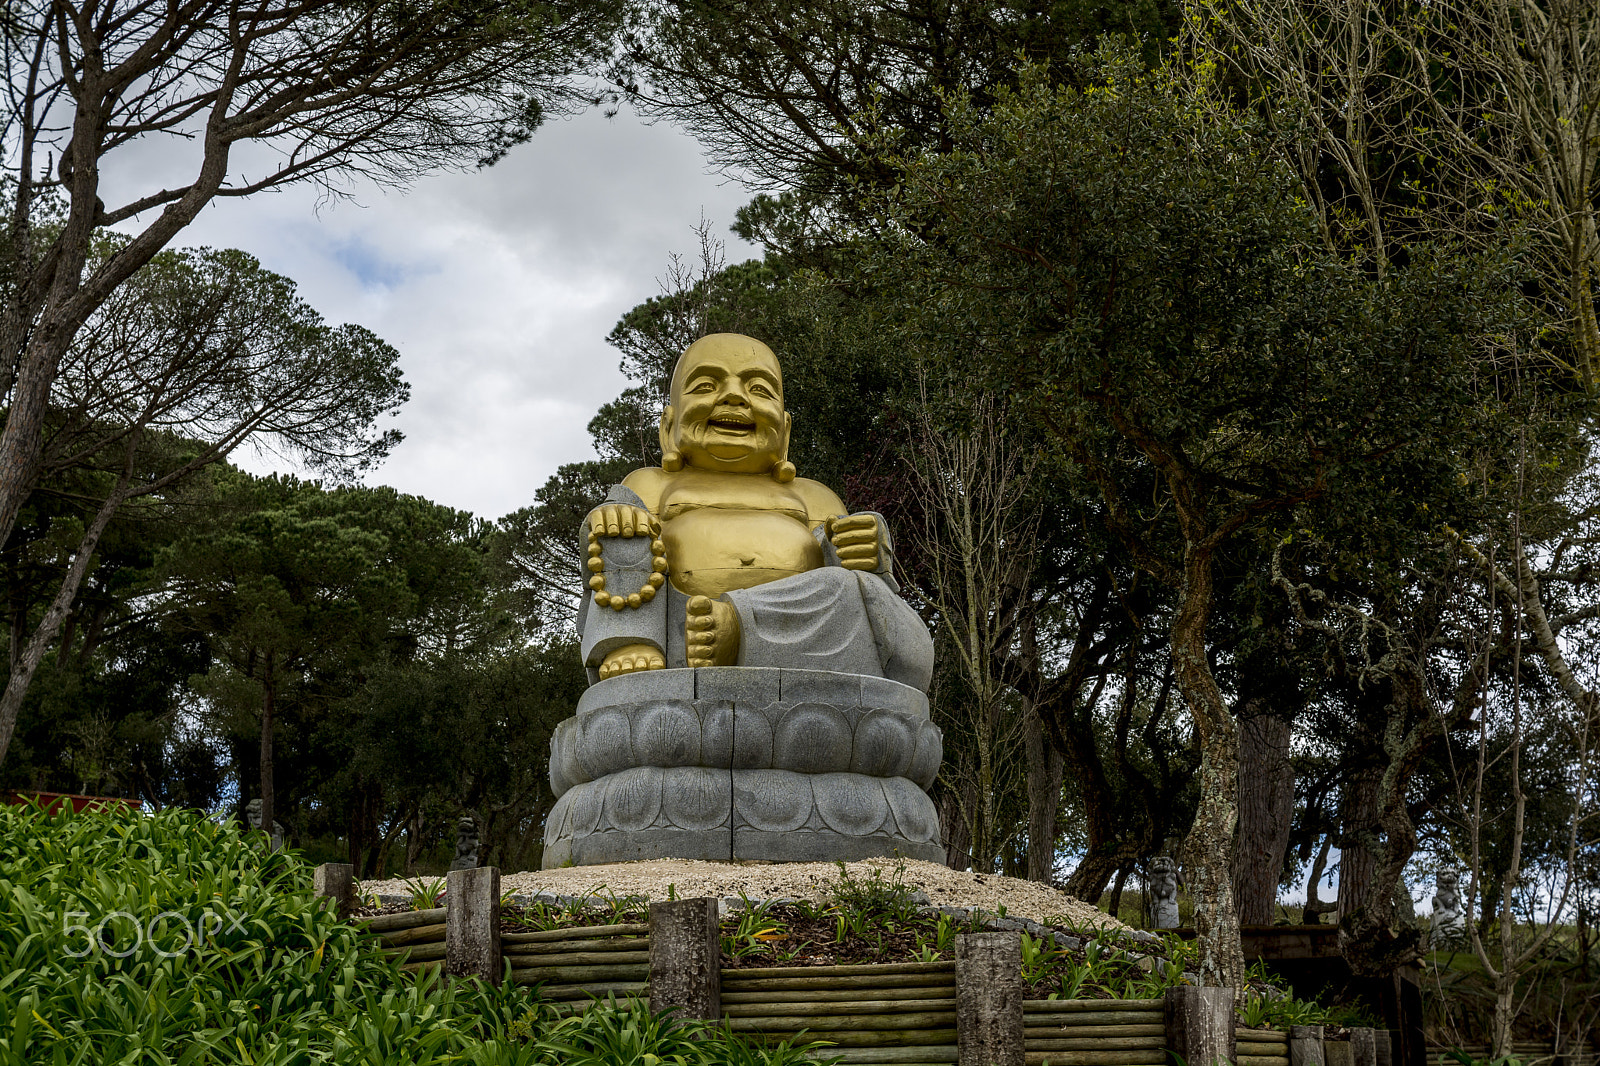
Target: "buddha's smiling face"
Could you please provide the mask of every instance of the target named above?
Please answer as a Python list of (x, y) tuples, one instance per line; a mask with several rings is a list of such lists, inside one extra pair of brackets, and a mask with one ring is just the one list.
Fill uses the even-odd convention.
[(671, 401), (662, 418), (663, 451), (677, 451), (687, 465), (704, 469), (736, 473), (764, 473), (773, 469), (786, 455), (789, 421), (783, 406), (781, 376), (775, 355), (761, 342), (735, 334), (715, 334), (700, 339), (685, 352), (674, 373)]

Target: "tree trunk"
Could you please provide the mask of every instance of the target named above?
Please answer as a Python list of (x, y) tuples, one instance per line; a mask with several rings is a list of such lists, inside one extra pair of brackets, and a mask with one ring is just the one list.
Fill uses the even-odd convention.
[(965, 870), (972, 865), (970, 828), (964, 813), (968, 806), (962, 802), (962, 798), (952, 788), (946, 790), (941, 799), (940, 816), (944, 839), (947, 867), (956, 870)]
[(1307, 900), (1302, 916), (1303, 924), (1320, 924), (1322, 914), (1336, 909), (1336, 905), (1322, 903), (1319, 894), (1319, 886), (1327, 865), (1332, 839), (1331, 833), (1322, 836), (1320, 845), (1313, 860), (1306, 886)]
[(274, 742), (275, 680), (273, 669), (273, 654), (269, 652), (266, 656), (263, 683), (262, 717), (260, 743), (261, 827), (270, 840), (273, 832), (275, 799), (273, 758)]
[(1498, 1060), (1511, 1054), (1513, 1042), (1513, 1023), (1517, 1013), (1515, 998), (1515, 972), (1503, 972), (1495, 983), (1495, 1002), (1490, 1034), (1490, 1060)]
[(1027, 711), (1028, 726), (1024, 730), (1025, 755), (1027, 764), (1028, 837), (1026, 879), (1044, 883), (1051, 882), (1054, 869), (1057, 815), (1061, 797), (1063, 762), (1061, 755), (1048, 744), (1044, 728), (1030, 702)]
[(12, 632), (13, 665), (0, 701), (0, 764), (4, 761), (22, 703), (32, 679), (49, 646), (55, 639), (85, 577), (99, 541), (111, 519), (126, 498), (124, 494), (130, 475), (125, 472), (113, 491), (103, 503), (84, 535), (52, 602), (19, 657), (14, 653), (17, 646), (17, 629)]
[(1119, 918), (1123, 892), (1129, 868), (1125, 867), (1118, 868), (1108, 902), (1107, 912), (1113, 918)]
[(1381, 773), (1373, 769), (1363, 769), (1354, 774), (1346, 784), (1341, 803), (1341, 828), (1338, 896), (1338, 915), (1341, 922), (1367, 902), (1377, 871), (1377, 857), (1374, 847), (1377, 843), (1379, 815), (1379, 788)]
[(348, 833), (348, 860), (358, 878), (361, 874), (365, 848), (366, 834), (363, 825), (363, 813), (361, 804), (358, 797), (350, 806)]
[(405, 863), (406, 876), (414, 876), (417, 862), (421, 851), (423, 836), (429, 826), (423, 807), (419, 804), (414, 810), (407, 826), (407, 841)]
[(1064, 889), (1069, 895), (1094, 905), (1101, 898), (1120, 864), (1120, 857), (1111, 850), (1098, 852), (1091, 850), (1080, 862), (1068, 879)]
[(1195, 818), (1185, 850), (1188, 862), (1187, 879), (1193, 902), (1200, 984), (1242, 990), (1245, 969), (1238, 919), (1233, 900), (1231, 863), (1238, 808), (1238, 730), (1212, 674), (1206, 653), (1205, 629), (1213, 594), (1210, 538), (1201, 544), (1191, 532), (1185, 554), (1182, 596), (1171, 626), (1171, 651), (1175, 677), (1193, 718), (1201, 747), (1200, 792)]
[(1272, 714), (1260, 714), (1240, 720), (1239, 826), (1235, 846), (1233, 888), (1241, 925), (1271, 925), (1275, 918), (1277, 894), (1289, 838), (1294, 802), (1294, 780), (1289, 760), (1290, 730), (1289, 722)]

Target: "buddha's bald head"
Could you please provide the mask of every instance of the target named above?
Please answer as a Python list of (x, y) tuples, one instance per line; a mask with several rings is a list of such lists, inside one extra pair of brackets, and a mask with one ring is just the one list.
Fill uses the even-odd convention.
[(766, 371), (776, 388), (780, 402), (782, 394), (781, 370), (775, 353), (761, 341), (744, 335), (731, 333), (707, 334), (693, 343), (681, 354), (675, 365), (670, 385), (669, 402), (678, 403), (688, 373), (701, 364), (714, 363), (730, 369), (736, 366), (743, 368), (760, 368)]
[(703, 336), (684, 351), (673, 371), (669, 404), (662, 416), (661, 433), (665, 466), (680, 461), (704, 469), (738, 473), (766, 473), (785, 460), (790, 424), (783, 405), (781, 373), (777, 358), (768, 345), (747, 336), (725, 333)]

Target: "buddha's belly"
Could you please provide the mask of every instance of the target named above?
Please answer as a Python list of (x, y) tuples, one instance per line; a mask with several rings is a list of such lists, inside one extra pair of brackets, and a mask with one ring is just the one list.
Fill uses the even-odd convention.
[(823, 566), (822, 548), (804, 524), (789, 516), (773, 512), (700, 507), (665, 522), (662, 533), (672, 583), (686, 594), (715, 596), (731, 590), (749, 588)]

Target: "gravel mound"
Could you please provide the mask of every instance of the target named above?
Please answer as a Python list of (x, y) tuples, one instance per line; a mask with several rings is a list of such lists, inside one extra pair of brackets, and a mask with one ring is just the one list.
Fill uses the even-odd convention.
[[(501, 893), (530, 896), (542, 893), (561, 896), (638, 897), (665, 901), (673, 891), (678, 898), (743, 896), (751, 900), (780, 899), (827, 900), (841, 877), (837, 863), (718, 863), (692, 860), (664, 859), (508, 874), (501, 877)], [(876, 870), (886, 882), (900, 875), (905, 885), (922, 891), (932, 906), (975, 908), (995, 914), (1003, 906), (1007, 915), (1074, 929), (1128, 929), (1124, 924), (1095, 907), (1041, 883), (997, 875), (962, 872), (929, 861), (877, 859), (845, 864), (851, 880), (867, 882)], [(363, 881), (362, 895), (408, 896), (411, 891), (403, 880)]]

